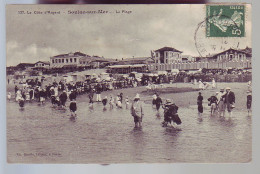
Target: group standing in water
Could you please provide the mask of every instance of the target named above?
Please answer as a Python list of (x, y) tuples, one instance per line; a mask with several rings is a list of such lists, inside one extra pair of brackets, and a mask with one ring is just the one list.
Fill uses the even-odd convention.
[[(215, 92), (212, 96), (208, 98), (208, 106), (210, 106), (210, 111), (211, 115), (213, 115), (217, 112), (220, 117), (226, 117), (226, 110), (228, 113), (228, 118), (232, 118), (233, 110), (235, 108), (235, 104), (236, 100), (235, 94), (231, 89), (230, 87), (226, 87), (226, 89), (222, 88), (221, 87), (220, 92)], [(199, 92), (197, 99), (198, 112), (199, 116), (201, 116), (203, 112), (203, 97), (201, 92)], [(248, 90), (247, 92), (247, 96), (246, 105), (248, 111), (248, 115), (250, 115), (251, 111), (252, 99), (252, 95), (251, 91)]]

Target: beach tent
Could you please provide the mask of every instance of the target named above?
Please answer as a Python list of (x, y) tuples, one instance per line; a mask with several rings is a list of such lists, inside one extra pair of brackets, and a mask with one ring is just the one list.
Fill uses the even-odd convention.
[(158, 71), (158, 75), (167, 75), (168, 74), (167, 71)]
[(109, 74), (104, 72), (100, 74), (100, 79), (103, 80), (110, 81), (111, 79)]
[(179, 73), (180, 72), (179, 69), (172, 69), (171, 72), (171, 74), (175, 75)]
[(68, 84), (68, 82), (72, 82), (73, 81), (73, 77), (69, 75), (64, 75), (63, 77), (63, 81), (64, 79)]

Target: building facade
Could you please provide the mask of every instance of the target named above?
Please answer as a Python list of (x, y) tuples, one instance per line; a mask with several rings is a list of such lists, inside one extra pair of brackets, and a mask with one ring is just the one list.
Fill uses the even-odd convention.
[(210, 58), (209, 57), (209, 61), (221, 62), (236, 61), (245, 61), (251, 59), (252, 55), (252, 53), (251, 53), (247, 51), (246, 52), (247, 48), (242, 50), (238, 50), (230, 48), (230, 49), (224, 51), (214, 55)]
[(34, 67), (37, 68), (46, 68), (50, 67), (50, 62), (48, 61), (39, 61), (35, 63)]
[(170, 47), (164, 47), (159, 49), (155, 51), (154, 50), (155, 63), (158, 64), (167, 64), (171, 63), (178, 62), (182, 61), (182, 51), (180, 51), (174, 48)]
[(122, 58), (122, 60), (118, 61), (117, 64), (120, 65), (128, 65), (143, 64), (151, 64), (155, 63), (155, 62), (154, 58), (150, 57), (137, 57), (135, 58)]
[(50, 67), (52, 68), (59, 67), (61, 68), (65, 66), (65, 67), (68, 66), (72, 67), (73, 66), (77, 67), (78, 64), (80, 64), (79, 61), (81, 58), (86, 56), (87, 55), (80, 52), (74, 52), (76, 53), (71, 53), (58, 55), (56, 56), (50, 57)]
[[(187, 70), (196, 70), (205, 68), (208, 69), (221, 69), (234, 68), (251, 69), (252, 67), (252, 59), (251, 61), (252, 55), (252, 49), (247, 47), (244, 49), (233, 49), (231, 48), (222, 52), (212, 55), (205, 57), (191, 57), (191, 61), (189, 61), (190, 58), (186, 56), (182, 56), (180, 51), (177, 50), (177, 52), (175, 48), (165, 47), (155, 51), (153, 55), (155, 56), (155, 62), (156, 63), (147, 65), (149, 71), (169, 71), (169, 73), (172, 69)], [(175, 51), (175, 56), (171, 57), (168, 55), (172, 55)], [(173, 51), (168, 51), (171, 50)]]

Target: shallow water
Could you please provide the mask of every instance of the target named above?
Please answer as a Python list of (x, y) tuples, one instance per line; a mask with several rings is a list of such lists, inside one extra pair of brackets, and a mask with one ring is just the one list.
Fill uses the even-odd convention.
[(163, 120), (163, 110), (161, 109), (161, 118), (157, 117), (155, 111), (150, 104), (144, 104), (144, 112), (143, 125), (142, 129), (134, 129), (133, 117), (130, 114), (130, 110), (114, 108), (112, 111), (108, 108), (105, 112), (101, 103), (94, 103), (93, 109), (88, 107), (88, 102), (87, 95), (78, 96), (78, 108), (76, 120), (70, 120), (70, 112), (67, 110), (59, 110), (56, 108), (52, 108), (50, 103), (48, 102), (42, 106), (35, 103), (26, 103), (24, 110), (20, 110), (17, 103), (12, 101), (7, 103), (7, 128), (8, 162), (53, 163), (100, 163), (104, 164), (111, 163), (147, 163), (145, 162), (154, 163), (162, 162), (166, 163), (179, 162), (247, 162), (251, 160), (252, 147), (251, 126), (251, 116), (247, 116), (247, 111), (240, 109), (235, 109), (231, 120), (220, 118), (217, 116), (210, 116), (209, 111), (205, 106), (203, 117), (199, 118), (197, 114), (197, 108), (193, 105), (187, 108), (179, 108), (179, 115), (182, 120), (182, 124), (178, 126), (181, 131), (168, 128), (164, 128), (160, 125)]

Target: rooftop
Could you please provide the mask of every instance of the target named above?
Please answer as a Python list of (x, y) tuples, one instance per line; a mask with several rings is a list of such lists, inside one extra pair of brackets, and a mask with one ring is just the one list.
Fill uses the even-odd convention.
[(80, 52), (76, 52), (74, 53), (62, 54), (54, 56), (53, 57), (57, 58), (61, 57), (65, 57), (78, 56), (89, 56), (85, 54)]
[(178, 52), (182, 53), (182, 51), (180, 51), (174, 48), (170, 47), (165, 47), (161, 48), (155, 51), (163, 52), (164, 51), (169, 51)]
[(48, 61), (38, 61), (34, 64), (39, 63), (50, 64), (50, 62)]

